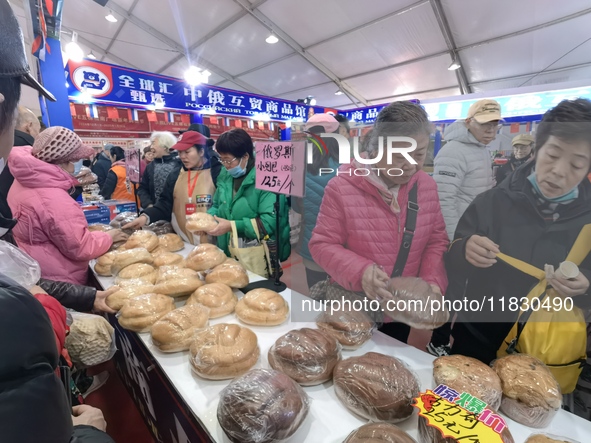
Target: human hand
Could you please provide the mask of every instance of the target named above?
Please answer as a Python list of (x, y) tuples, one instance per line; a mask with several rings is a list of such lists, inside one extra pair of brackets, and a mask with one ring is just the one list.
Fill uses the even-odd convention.
[(362, 277), (362, 288), (366, 295), (371, 299), (380, 301), (391, 298), (391, 293), (386, 289), (389, 281), (389, 276), (380, 268), (375, 264), (367, 267), (365, 270)]
[(496, 254), (500, 253), (499, 246), (488, 238), (483, 236), (472, 235), (466, 244), (466, 251), (465, 256), (467, 261), (474, 266), (480, 268), (488, 268), (496, 263)]
[(97, 290), (93, 307), (94, 311), (104, 312), (114, 314), (117, 312), (109, 307), (106, 302), (107, 297), (112, 294), (116, 292), (120, 289), (118, 286), (113, 286), (108, 289), (104, 291), (99, 291)]
[(94, 427), (106, 433), (107, 424), (104, 418), (103, 414), (101, 410), (88, 405), (80, 405), (72, 407), (72, 421), (74, 426), (82, 425), (86, 425)]
[(148, 220), (146, 216), (142, 214), (132, 222), (128, 223), (121, 228), (124, 229), (129, 229), (138, 230), (142, 228), (147, 224)]
[(47, 292), (40, 287), (38, 286), (33, 286), (29, 291), (32, 295), (41, 294), (47, 294)]
[(207, 234), (214, 236), (220, 236), (225, 234), (231, 231), (232, 230), (232, 226), (230, 221), (225, 219), (214, 216), (214, 218), (218, 223), (218, 225), (212, 230), (207, 232)]
[(586, 276), (581, 272), (575, 279), (567, 279), (556, 276), (553, 278), (548, 278), (547, 282), (551, 285), (560, 296), (565, 297), (576, 297), (587, 293), (590, 283)]
[(106, 231), (111, 237), (114, 243), (122, 242), (127, 241), (128, 237), (130, 236), (119, 229), (111, 229), (113, 230)]

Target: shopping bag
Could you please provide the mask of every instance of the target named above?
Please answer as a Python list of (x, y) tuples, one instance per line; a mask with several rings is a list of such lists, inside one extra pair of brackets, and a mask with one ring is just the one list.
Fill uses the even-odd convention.
[(255, 220), (251, 219), (259, 244), (255, 246), (243, 247), (239, 247), (239, 239), (235, 222), (231, 221), (232, 230), (228, 247), (232, 257), (239, 261), (246, 270), (265, 278), (269, 278), (269, 273), (270, 265), (267, 260), (268, 254), (265, 244), (261, 242), (260, 234)]

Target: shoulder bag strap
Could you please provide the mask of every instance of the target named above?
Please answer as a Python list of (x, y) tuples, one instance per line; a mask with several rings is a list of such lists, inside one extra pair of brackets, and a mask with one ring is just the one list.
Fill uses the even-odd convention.
[(404, 270), (410, 250), (416, 227), (417, 217), (419, 209), (418, 202), (418, 183), (415, 183), (409, 193), (406, 219), (403, 237), (394, 268), (391, 276), (392, 278), (401, 276)]

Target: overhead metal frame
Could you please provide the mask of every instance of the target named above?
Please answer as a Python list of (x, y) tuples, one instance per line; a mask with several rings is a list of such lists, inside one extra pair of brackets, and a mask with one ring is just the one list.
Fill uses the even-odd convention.
[[(127, 20), (123, 18), (111, 40), (108, 45), (105, 51), (109, 52), (123, 28)], [(131, 6), (127, 12), (130, 14), (132, 14), (139, 1), (140, 0), (134, 0), (133, 4)], [(101, 59), (101, 61), (104, 61), (104, 55)]]

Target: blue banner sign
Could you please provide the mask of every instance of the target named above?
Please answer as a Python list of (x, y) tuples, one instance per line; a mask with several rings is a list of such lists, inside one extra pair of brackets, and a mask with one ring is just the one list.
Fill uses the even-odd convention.
[[(369, 125), (374, 123), (380, 111), (384, 108), (390, 104), (388, 103), (384, 104), (376, 105), (373, 106), (348, 110), (344, 111), (339, 111), (339, 114), (343, 115), (349, 119), (352, 123), (357, 124)], [(413, 103), (420, 104), (420, 100), (408, 100)]]

